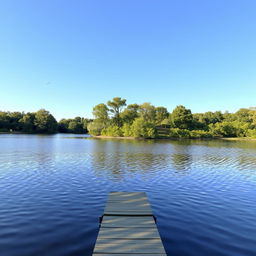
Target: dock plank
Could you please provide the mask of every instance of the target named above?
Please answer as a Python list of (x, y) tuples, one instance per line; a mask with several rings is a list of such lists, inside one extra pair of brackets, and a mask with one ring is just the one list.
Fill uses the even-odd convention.
[(145, 255), (152, 256), (154, 255), (159, 256), (166, 256), (165, 250), (162, 243), (158, 230), (155, 223), (151, 208), (145, 192), (111, 192), (108, 196), (99, 232), (95, 246), (93, 256), (141, 256)]

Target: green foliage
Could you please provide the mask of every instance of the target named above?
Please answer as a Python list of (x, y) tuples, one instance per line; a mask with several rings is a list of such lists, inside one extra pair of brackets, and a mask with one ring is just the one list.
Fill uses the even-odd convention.
[(246, 133), (246, 135), (247, 137), (256, 138), (256, 129), (248, 129)]
[(156, 116), (156, 124), (158, 125), (163, 124), (161, 123), (165, 120), (169, 120), (168, 119), (169, 114), (166, 108), (164, 107), (157, 107), (155, 108)]
[(143, 119), (145, 121), (143, 122), (148, 122), (155, 123), (156, 119), (156, 110), (154, 106), (147, 102), (143, 103), (143, 104), (139, 106), (138, 113), (139, 111), (139, 117)]
[(34, 123), (36, 127), (36, 131), (38, 132), (45, 133), (55, 133), (57, 130), (57, 122), (53, 116), (47, 111), (45, 109), (41, 109), (35, 113), (35, 118)]
[(194, 130), (190, 131), (190, 138), (212, 138), (213, 136), (213, 134), (211, 132), (202, 130)]
[(110, 126), (106, 128), (105, 128), (101, 131), (101, 135), (106, 136), (120, 137), (123, 136), (123, 133), (121, 128), (116, 125), (112, 126)]
[(123, 136), (128, 137), (132, 137), (133, 135), (132, 131), (131, 126), (129, 123), (125, 123), (122, 127), (121, 129), (122, 129)]
[(123, 123), (125, 124), (129, 123), (127, 124), (132, 124), (133, 121), (138, 117), (138, 113), (139, 105), (137, 104), (131, 104), (129, 105), (128, 105), (126, 109), (122, 112), (120, 114), (120, 118), (121, 118)]
[(170, 130), (169, 137), (172, 138), (190, 138), (190, 131), (186, 129), (174, 128), (170, 128)]
[(102, 103), (97, 105), (93, 108), (93, 114), (96, 120), (97, 120), (103, 124), (105, 126), (108, 122), (109, 118), (108, 114), (108, 110), (109, 110), (107, 106), (105, 106), (107, 105)]
[(33, 113), (27, 113), (26, 115), (25, 113), (21, 119), (19, 119), (19, 123), (21, 124), (22, 130), (23, 132), (27, 132), (31, 133), (35, 131), (36, 129), (35, 122), (34, 124), (35, 118), (35, 114)]
[(58, 124), (58, 131), (62, 133), (72, 133), (79, 134), (86, 133), (88, 132), (87, 127), (88, 123), (89, 125), (90, 120), (85, 118), (77, 117), (73, 119), (61, 119)]
[(174, 128), (187, 129), (192, 129), (193, 121), (193, 117), (190, 109), (186, 109), (184, 106), (180, 105), (181, 106), (177, 106), (173, 111), (171, 115), (171, 118), (172, 124)]
[(120, 113), (123, 107), (126, 106), (126, 99), (121, 99), (120, 97), (116, 97), (111, 100), (113, 101), (108, 101), (107, 104), (109, 106), (109, 110), (113, 115), (113, 120), (112, 118), (113, 123), (119, 127), (121, 126), (121, 122)]
[(249, 127), (249, 124), (244, 122), (234, 121), (223, 121), (225, 122), (221, 122), (214, 124), (210, 124), (209, 127), (210, 131), (214, 136), (233, 137), (242, 137), (246, 136), (247, 131)]
[(155, 125), (149, 122), (145, 122), (143, 118), (138, 118), (136, 119), (135, 119), (131, 127), (131, 133), (133, 137), (140, 138), (155, 138), (156, 136), (156, 130)]
[(98, 136), (102, 134), (101, 133), (104, 128), (105, 127), (103, 123), (102, 123), (98, 120), (94, 120), (93, 122), (89, 123), (87, 128), (90, 134), (94, 136)]

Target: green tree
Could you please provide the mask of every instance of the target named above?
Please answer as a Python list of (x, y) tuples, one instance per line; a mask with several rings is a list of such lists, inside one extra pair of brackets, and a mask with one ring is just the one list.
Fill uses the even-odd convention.
[(28, 132), (30, 133), (35, 131), (35, 127), (34, 123), (35, 119), (35, 113), (26, 113), (26, 115), (25, 113), (21, 119), (19, 119), (19, 122), (22, 128), (21, 128), (23, 132)]
[(166, 108), (164, 107), (157, 107), (155, 108), (156, 116), (156, 123), (157, 125), (161, 125), (161, 124), (164, 120), (168, 118), (169, 114)]
[(77, 134), (83, 133), (83, 127), (82, 123), (77, 120), (71, 120), (73, 121), (69, 122), (68, 128), (69, 132), (74, 133), (79, 133)]
[(186, 109), (184, 106), (180, 105), (173, 110), (171, 117), (172, 124), (174, 128), (187, 129), (192, 129), (193, 125), (193, 117), (190, 109)]
[(135, 119), (131, 127), (131, 132), (133, 137), (140, 138), (155, 138), (156, 136), (156, 132), (155, 125), (149, 122), (144, 122), (146, 121), (142, 118), (139, 118)]
[(96, 136), (102, 135), (101, 134), (102, 130), (107, 127), (105, 126), (104, 125), (98, 118), (98, 120), (94, 120), (94, 121), (89, 123), (87, 127), (90, 134)]
[(0, 111), (0, 131), (9, 131), (10, 127), (9, 123), (10, 123), (9, 117), (7, 112)]
[(156, 119), (156, 110), (154, 106), (152, 105), (151, 104), (151, 103), (146, 102), (144, 103), (139, 106), (139, 111), (138, 109), (139, 115), (139, 117), (143, 119), (146, 122), (155, 123)]
[(18, 131), (22, 130), (22, 127), (20, 122), (18, 121), (23, 117), (24, 113), (18, 112), (10, 112), (8, 113), (9, 117), (9, 129), (13, 130), (14, 131)]
[(107, 106), (105, 105), (107, 104), (102, 103), (97, 105), (93, 108), (93, 114), (96, 120), (98, 120), (98, 122), (102, 123), (103, 126), (106, 126), (109, 120), (108, 111), (109, 110)]
[(121, 127), (121, 121), (120, 114), (123, 107), (126, 106), (126, 99), (121, 99), (120, 97), (116, 97), (111, 100), (113, 101), (108, 101), (107, 104), (109, 106), (109, 110), (113, 115), (113, 123), (119, 127)]
[(120, 113), (120, 117), (123, 121), (124, 125), (125, 123), (132, 124), (133, 121), (138, 117), (138, 113), (139, 105), (137, 104), (132, 104), (128, 105), (126, 109), (122, 112)]
[(36, 127), (36, 131), (42, 133), (55, 133), (57, 130), (57, 122), (54, 117), (49, 113), (51, 112), (44, 110), (46, 109), (41, 109), (35, 113), (35, 119), (34, 123)]

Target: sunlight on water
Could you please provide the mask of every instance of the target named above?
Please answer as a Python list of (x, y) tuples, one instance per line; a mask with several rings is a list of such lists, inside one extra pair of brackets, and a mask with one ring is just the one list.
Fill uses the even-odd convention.
[(154, 212), (158, 219), (158, 227), (168, 255), (177, 256), (225, 255), (246, 256), (256, 255), (256, 142), (236, 141), (159, 141), (103, 140), (88, 138), (84, 136), (64, 135), (41, 136), (37, 135), (0, 135), (0, 241), (1, 255), (12, 256), (49, 255), (53, 256), (76, 255), (91, 256), (98, 230), (98, 217), (103, 213), (107, 192), (112, 191), (147, 191)]

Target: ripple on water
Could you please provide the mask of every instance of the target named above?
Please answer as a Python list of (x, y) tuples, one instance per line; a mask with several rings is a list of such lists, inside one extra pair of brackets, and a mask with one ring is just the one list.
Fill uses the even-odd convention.
[(54, 255), (91, 255), (98, 230), (98, 217), (102, 214), (106, 200), (106, 196), (109, 191), (146, 191), (158, 220), (158, 226), (168, 255), (196, 256), (205, 255), (247, 256), (256, 255), (256, 189), (256, 144), (218, 142), (214, 141), (158, 141), (120, 141), (64, 138), (70, 136), (0, 135), (0, 241), (1, 255), (7, 256)]

